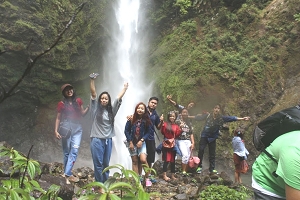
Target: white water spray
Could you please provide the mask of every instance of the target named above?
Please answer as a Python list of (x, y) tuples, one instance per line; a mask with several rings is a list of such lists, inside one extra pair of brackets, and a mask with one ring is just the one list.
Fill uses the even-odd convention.
[(119, 4), (115, 8), (116, 19), (118, 24), (119, 30), (110, 30), (112, 38), (107, 54), (104, 58), (103, 75), (103, 80), (101, 86), (97, 88), (99, 93), (104, 90), (108, 91), (111, 95), (112, 99), (114, 99), (122, 89), (125, 82), (129, 82), (129, 87), (124, 96), (122, 104), (118, 113), (115, 119), (115, 131), (116, 135), (113, 139), (113, 150), (111, 158), (110, 165), (116, 164), (120, 164), (126, 168), (131, 170), (131, 159), (128, 151), (123, 142), (126, 138), (124, 132), (125, 124), (127, 120), (126, 116), (133, 114), (135, 106), (138, 102), (144, 102), (147, 106), (147, 102), (152, 92), (151, 86), (145, 83), (144, 66), (140, 59), (144, 56), (140, 53), (144, 51), (144, 46), (145, 38), (142, 38), (142, 34), (138, 32), (140, 0), (119, 0)]

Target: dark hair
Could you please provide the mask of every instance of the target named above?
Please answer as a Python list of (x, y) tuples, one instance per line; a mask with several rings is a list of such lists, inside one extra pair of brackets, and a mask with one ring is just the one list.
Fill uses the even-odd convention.
[(243, 135), (244, 131), (240, 128), (238, 128), (234, 131), (234, 135), (240, 137), (242, 139), (243, 139)]
[(150, 99), (149, 97), (149, 102), (152, 100), (157, 100), (155, 101), (159, 102), (159, 99), (156, 97), (151, 97)]
[(148, 126), (152, 123), (150, 119), (149, 115), (147, 111), (147, 107), (143, 102), (139, 102), (141, 103), (138, 103), (135, 107), (134, 113), (132, 119), (131, 124), (133, 124), (138, 120), (137, 107), (138, 109), (139, 105), (143, 105), (145, 109), (145, 111), (143, 115), (142, 114), (142, 119), (145, 120), (146, 124), (146, 126)]
[(177, 119), (178, 115), (176, 111), (169, 111), (167, 115), (167, 125), (166, 129), (171, 132), (172, 131), (172, 127), (170, 119), (169, 119), (172, 114), (174, 113), (175, 115), (175, 121)]
[[(96, 116), (97, 120), (98, 121), (102, 121), (103, 119), (103, 114), (105, 108), (108, 112), (108, 116), (112, 126), (114, 125), (114, 118), (112, 110), (111, 99), (111, 97), (108, 92), (105, 91), (103, 92), (99, 95), (98, 102), (98, 111)], [(108, 97), (108, 102), (107, 106), (102, 106), (100, 102), (101, 100), (101, 96), (104, 95), (105, 93)]]
[[(77, 99), (76, 94), (74, 88), (72, 88), (73, 90), (73, 95), (71, 97), (72, 101), (72, 105), (69, 104), (67, 99), (64, 93), (65, 89), (63, 91), (63, 100), (62, 100), (64, 104), (65, 107), (72, 106), (73, 106), (74, 110), (79, 113), (80, 113), (81, 116), (81, 110), (77, 101), (76, 101)], [(68, 87), (67, 85), (66, 89)]]

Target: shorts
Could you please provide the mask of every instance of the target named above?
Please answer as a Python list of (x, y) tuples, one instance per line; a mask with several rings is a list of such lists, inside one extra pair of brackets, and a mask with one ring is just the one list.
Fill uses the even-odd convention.
[(130, 156), (137, 156), (135, 155), (140, 156), (141, 153), (143, 153), (147, 155), (146, 146), (145, 142), (144, 141), (141, 148), (137, 148), (135, 145), (133, 150), (130, 150), (128, 146), (128, 149), (128, 150), (130, 154)]
[(149, 165), (152, 163), (154, 163), (155, 159), (156, 148), (155, 141), (156, 140), (146, 140), (145, 143), (146, 143), (147, 153), (147, 161)]

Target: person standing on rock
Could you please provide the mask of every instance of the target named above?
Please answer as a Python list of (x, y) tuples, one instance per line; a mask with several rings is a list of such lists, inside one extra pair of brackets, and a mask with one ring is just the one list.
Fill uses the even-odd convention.
[(242, 129), (239, 128), (234, 131), (234, 136), (232, 140), (233, 152), (233, 159), (235, 166), (235, 183), (237, 184), (241, 184), (242, 182), (241, 177), (241, 173), (245, 173), (248, 171), (249, 167), (246, 161), (249, 154), (249, 153), (245, 146), (243, 139), (243, 133)]
[[(164, 137), (164, 140), (171, 139), (177, 139), (181, 133), (181, 129), (180, 128), (175, 122), (176, 118), (177, 120), (177, 115), (175, 111), (170, 111), (167, 116), (167, 122), (163, 122), (163, 124), (161, 128), (161, 132)], [(172, 179), (176, 179), (174, 175), (175, 175), (175, 161), (176, 151), (174, 151), (174, 146), (173, 148), (169, 148), (163, 147), (162, 150), (162, 160), (164, 161), (163, 166), (163, 178), (165, 181), (169, 181), (170, 179), (167, 175), (168, 164), (170, 163), (171, 169), (171, 177)]]
[[(83, 102), (80, 98), (76, 97), (76, 95), (73, 86), (70, 84), (65, 84), (61, 87), (61, 91), (63, 96), (63, 100), (58, 103), (57, 108), (57, 114), (55, 124), (55, 137), (58, 139), (62, 139), (63, 156), (64, 172), (63, 176), (66, 178), (67, 185), (71, 182), (77, 182), (79, 178), (72, 175), (72, 169), (77, 158), (82, 136), (82, 130), (81, 119), (88, 111), (89, 107), (83, 109)], [(65, 131), (63, 131), (63, 127)]]
[(216, 174), (218, 173), (215, 169), (216, 144), (216, 140), (219, 136), (220, 128), (222, 128), (223, 124), (227, 122), (231, 122), (243, 120), (247, 121), (251, 118), (249, 117), (224, 116), (221, 113), (221, 108), (219, 104), (218, 104), (214, 106), (212, 114), (209, 113), (200, 115), (193, 116), (193, 118), (197, 121), (201, 121), (206, 120), (204, 127), (201, 133), (201, 137), (199, 143), (199, 147), (198, 156), (200, 160), (199, 166), (198, 167), (196, 171), (197, 173), (201, 173), (202, 171), (202, 166), (204, 151), (207, 145), (208, 145), (209, 149), (209, 162), (210, 164), (209, 169), (210, 173), (214, 173)]
[(181, 116), (180, 123), (179, 125), (182, 131), (177, 140), (178, 141), (178, 145), (182, 155), (182, 170), (183, 176), (186, 176), (187, 174), (187, 167), (189, 159), (191, 156), (191, 152), (193, 151), (194, 147), (194, 137), (192, 129), (192, 125), (188, 117), (189, 115), (187, 108), (183, 108), (181, 111)]
[[(132, 170), (136, 172), (136, 173), (140, 175), (139, 168), (142, 168), (142, 165), (146, 165), (148, 168), (147, 157), (146, 148), (146, 144), (145, 142), (148, 138), (150, 134), (151, 130), (152, 124), (146, 109), (146, 105), (141, 102), (136, 105), (134, 114), (133, 115), (131, 119), (127, 121), (124, 132), (126, 137), (126, 145), (129, 151), (132, 161)], [(150, 172), (145, 172), (145, 177), (147, 178), (149, 173)]]
[[(147, 111), (148, 114), (152, 123), (151, 126), (151, 131), (149, 136), (148, 139), (145, 140), (147, 151), (147, 162), (150, 168), (152, 167), (152, 165), (155, 161), (156, 146), (155, 141), (155, 126), (159, 131), (162, 125), (163, 119), (162, 115), (160, 118), (156, 111), (156, 108), (158, 104), (159, 99), (156, 97), (151, 97), (148, 102)], [(155, 178), (151, 176), (149, 178), (152, 183), (156, 183), (157, 182)]]
[(91, 107), (92, 126), (91, 131), (91, 141), (90, 145), (91, 151), (94, 167), (94, 171), (95, 181), (104, 183), (108, 179), (109, 175), (109, 170), (104, 173), (102, 173), (105, 168), (109, 166), (112, 150), (112, 139), (115, 135), (114, 128), (114, 123), (115, 117), (119, 109), (124, 95), (128, 87), (128, 83), (125, 83), (123, 88), (117, 97), (113, 102), (109, 93), (104, 91), (99, 96), (96, 100), (97, 95), (94, 81), (98, 74), (92, 73), (94, 74), (90, 74)]

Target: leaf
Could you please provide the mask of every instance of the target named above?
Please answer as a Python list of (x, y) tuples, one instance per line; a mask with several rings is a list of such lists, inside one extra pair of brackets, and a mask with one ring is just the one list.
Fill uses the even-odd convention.
[(27, 168), (29, 168), (27, 170), (29, 175), (31, 179), (33, 179), (35, 175), (35, 167), (33, 163), (29, 161), (28, 164)]
[(121, 198), (114, 194), (110, 194), (108, 195), (111, 200), (120, 200)]

